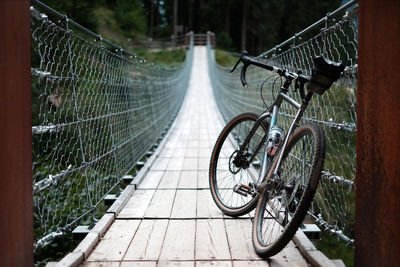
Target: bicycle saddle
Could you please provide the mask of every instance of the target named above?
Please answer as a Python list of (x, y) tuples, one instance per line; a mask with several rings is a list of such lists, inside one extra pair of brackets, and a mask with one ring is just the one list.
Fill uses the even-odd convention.
[(339, 78), (341, 73), (343, 72), (345, 67), (342, 63), (338, 63), (331, 61), (327, 59), (322, 56), (314, 57), (314, 65), (312, 69), (312, 75), (310, 81), (308, 85), (307, 90), (321, 95), (328, 89), (329, 89), (333, 82), (334, 82)]

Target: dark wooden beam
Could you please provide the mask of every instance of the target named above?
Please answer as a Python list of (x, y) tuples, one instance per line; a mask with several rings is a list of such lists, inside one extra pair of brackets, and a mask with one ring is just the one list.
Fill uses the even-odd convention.
[(30, 21), (29, 0), (2, 0), (0, 4), (0, 143), (0, 194), (1, 198), (0, 205), (1, 218), (0, 223), (1, 238), (0, 247), (0, 261), (2, 266), (33, 266), (33, 215), (32, 192), (31, 123), (31, 89), (30, 66)]
[(400, 150), (400, 53), (400, 1), (396, 0), (379, 1), (373, 0), (361, 0), (359, 4), (359, 59), (357, 99), (357, 147), (356, 180), (355, 255), (355, 266), (397, 266), (400, 262)]

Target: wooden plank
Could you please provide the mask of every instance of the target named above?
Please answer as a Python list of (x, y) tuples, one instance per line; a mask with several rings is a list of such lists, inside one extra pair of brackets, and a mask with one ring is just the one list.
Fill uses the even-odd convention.
[(149, 171), (141, 183), (138, 188), (141, 189), (156, 189), (158, 186), (164, 173), (163, 171)]
[(196, 259), (199, 260), (229, 260), (231, 259), (227, 240), (224, 223), (222, 219), (210, 219), (206, 220), (197, 220), (196, 241)]
[[(133, 261), (124, 261), (123, 263), (122, 261), (120, 267), (136, 267), (134, 266), (141, 267), (155, 267), (157, 266), (157, 262), (156, 261), (146, 262), (141, 261), (137, 262)], [(98, 265), (98, 267), (102, 267), (104, 265)]]
[(209, 135), (207, 134), (199, 134), (198, 137), (199, 140), (209, 140)]
[[(255, 266), (266, 267), (271, 266), (268, 263), (268, 261), (234, 261), (233, 263), (233, 267), (240, 267)], [(296, 266), (294, 265), (286, 265), (289, 266)]]
[(198, 162), (197, 158), (184, 158), (183, 164), (182, 166), (182, 170), (197, 170), (198, 168)]
[(176, 194), (175, 200), (172, 211), (171, 216), (171, 218), (196, 218), (196, 208), (197, 196), (196, 190), (178, 190)]
[(181, 172), (179, 171), (165, 171), (161, 181), (158, 188), (160, 189), (171, 188), (177, 188), (181, 174)]
[[(194, 189), (197, 188), (198, 171), (196, 170), (192, 171), (182, 171), (180, 179), (178, 188), (190, 189)], [(196, 160), (197, 162), (197, 159), (193, 159)]]
[(176, 191), (177, 190), (157, 190), (154, 195), (144, 215), (144, 218), (169, 218), (171, 214), (172, 207), (174, 202)]
[(120, 265), (120, 263), (118, 262), (112, 262), (100, 261), (92, 262), (84, 261), (81, 266), (84, 267), (100, 267), (98, 266), (105, 267), (119, 267)]
[(129, 200), (133, 194), (135, 190), (136, 190), (135, 185), (128, 185), (123, 191), (121, 195), (118, 197), (107, 211), (107, 213), (113, 213), (117, 215), (119, 213)]
[(118, 215), (117, 217), (118, 219), (123, 218), (143, 218), (144, 215), (155, 192), (155, 190), (136, 190), (129, 201), (128, 202)]
[(168, 220), (143, 220), (128, 249), (124, 258), (124, 261), (137, 260), (158, 260), (161, 250), (167, 228), (168, 224)]
[[(187, 136), (187, 134), (185, 138), (185, 135), (181, 135), (181, 137), (179, 137), (178, 141), (175, 147), (177, 148), (175, 149), (179, 149), (181, 148), (186, 150), (186, 149), (188, 145)], [(174, 156), (175, 158), (175, 155)]]
[(176, 261), (159, 261), (158, 266), (159, 267), (195, 267), (195, 262), (193, 261), (186, 261), (182, 262)]
[(208, 158), (198, 158), (198, 170), (209, 170), (210, 158), (206, 157)]
[(190, 148), (197, 148), (199, 145), (199, 141), (195, 140), (193, 140), (193, 136), (191, 135), (190, 134), (191, 140), (188, 142), (187, 147)]
[(197, 158), (198, 156), (198, 149), (196, 148), (188, 148), (185, 153), (185, 157), (190, 158)]
[(173, 153), (172, 158), (182, 158), (184, 157), (186, 152), (186, 148), (175, 148)]
[(198, 190), (197, 193), (197, 218), (223, 218), (223, 213), (219, 210), (214, 201), (209, 190)]
[(178, 141), (176, 137), (177, 135), (177, 131), (175, 131), (175, 133), (173, 135), (168, 141), (165, 146), (166, 148), (170, 148), (175, 149), (178, 144), (179, 144), (179, 139)]
[(206, 267), (210, 266), (219, 267), (232, 267), (232, 262), (230, 261), (196, 261), (196, 267)]
[(170, 148), (164, 147), (162, 151), (160, 152), (159, 156), (160, 160), (162, 158), (168, 158), (172, 157), (174, 148)]
[[(199, 148), (204, 148), (211, 149), (209, 148), (213, 147), (213, 143), (211, 143), (207, 140), (206, 140), (199, 142)], [(210, 153), (208, 156), (209, 156), (212, 154)]]
[(140, 220), (116, 220), (112, 225), (98, 245), (95, 249), (91, 254), (87, 260), (90, 261), (120, 261), (123, 257), (140, 223)]
[(168, 158), (157, 158), (157, 159), (151, 167), (150, 170), (153, 171), (161, 171), (165, 170), (167, 166), (170, 159)]
[(171, 220), (169, 223), (164, 243), (161, 251), (160, 260), (194, 260), (195, 229), (195, 220)]
[(166, 169), (167, 170), (174, 170), (178, 171), (182, 170), (183, 162), (183, 158), (171, 158)]
[(309, 266), (308, 264), (301, 254), (297, 248), (293, 247), (285, 247), (281, 252), (274, 256), (269, 259), (270, 266), (274, 267), (281, 266), (292, 266), (305, 267)]
[(229, 220), (224, 220), (226, 228), (231, 255), (233, 260), (256, 260), (261, 258), (255, 253), (253, 248), (251, 239), (252, 227), (252, 221), (245, 219), (227, 219)]
[[(61, 261), (56, 264), (59, 266), (77, 266), (84, 261), (84, 253), (82, 252), (70, 252), (72, 253), (68, 253)], [(11, 266), (13, 266), (12, 264)]]
[[(0, 136), (1, 144), (0, 157), (2, 163), (0, 169), (1, 176), (0, 183), (1, 199), (0, 208), (1, 213), (0, 228), (2, 240), (0, 244), (0, 257), (2, 266), (34, 266), (33, 242), (34, 238), (34, 229), (32, 177), (32, 161), (36, 160), (37, 153), (32, 159), (32, 103), (31, 98), (36, 97), (36, 101), (45, 105), (44, 88), (39, 88), (41, 95), (33, 96), (31, 88), (31, 53), (36, 54), (31, 47), (40, 45), (41, 41), (31, 46), (31, 20), (30, 1), (26, 0), (14, 1), (13, 0), (0, 1), (0, 20), (1, 52), (0, 59), (0, 121), (1, 125)], [(47, 63), (64, 62), (56, 59), (43, 58)], [(47, 156), (56, 147), (54, 143), (46, 152)], [(55, 45), (54, 41), (47, 40), (45, 46)], [(42, 138), (50, 134), (35, 135), (35, 138)], [(60, 188), (54, 187), (48, 189), (62, 192)], [(52, 160), (45, 164), (59, 165)], [(35, 197), (44, 196), (48, 193), (39, 193)], [(57, 53), (48, 51), (48, 57)], [(55, 204), (59, 200), (53, 200), (49, 203)], [(61, 170), (52, 170), (53, 175)], [(47, 233), (51, 229), (47, 228), (43, 234)], [(42, 173), (43, 178), (49, 175)], [(64, 150), (57, 149), (57, 153)], [(50, 222), (55, 218), (49, 218)], [(60, 222), (53, 222), (57, 225)], [(43, 23), (38, 21), (34, 23)]]
[(199, 148), (199, 158), (206, 158), (210, 159), (211, 157), (211, 155), (212, 149), (207, 147), (208, 148), (204, 147), (200, 147), (202, 148)]
[(209, 175), (208, 171), (202, 170), (198, 172), (198, 188), (209, 188)]

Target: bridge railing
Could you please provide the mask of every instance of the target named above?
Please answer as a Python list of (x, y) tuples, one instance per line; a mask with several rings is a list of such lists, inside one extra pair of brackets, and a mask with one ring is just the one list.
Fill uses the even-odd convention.
[(157, 49), (169, 48), (184, 47), (188, 47), (190, 44), (190, 40), (192, 36), (192, 32), (185, 34), (173, 35), (169, 37), (152, 39), (152, 38), (144, 40), (129, 40), (128, 42), (128, 46), (131, 46), (136, 48)]
[(148, 151), (154, 147), (171, 124), (179, 109), (186, 91), (190, 74), (193, 49), (193, 40), (191, 40), (185, 61), (181, 66), (173, 68), (162, 67), (130, 53), (39, 2), (34, 0), (31, 9), (32, 89), (32, 140), (34, 211), (35, 250), (50, 243), (55, 238), (71, 231), (78, 225), (91, 225), (107, 210), (102, 201), (110, 193), (118, 194), (123, 187), (122, 176), (129, 174), (134, 175), (146, 157)]
[[(281, 44), (258, 56), (260, 60), (268, 61), (275, 65), (292, 71), (303, 70), (304, 74), (310, 75), (313, 57), (321, 54), (332, 60), (342, 62), (347, 66), (346, 71), (330, 90), (321, 96), (315, 96), (304, 117), (304, 123), (315, 122), (324, 128), (327, 138), (326, 160), (322, 177), (315, 199), (309, 213), (309, 221), (317, 222), (322, 228), (336, 235), (350, 245), (354, 242), (355, 177), (356, 131), (357, 50), (358, 46), (358, 24), (357, 1), (352, 1), (343, 6)], [(250, 65), (247, 72), (249, 88), (243, 88), (239, 80), (241, 67), (231, 74), (229, 69), (216, 64), (212, 49), (209, 45), (208, 53), (211, 81), (218, 106), (225, 120), (228, 121), (238, 114), (251, 111), (260, 113), (272, 104), (272, 100), (277, 94), (282, 81), (267, 71)], [(283, 104), (281, 108), (279, 125), (287, 129), (291, 120), (295, 114), (295, 110), (289, 105)], [(300, 97), (291, 90), (292, 96), (300, 102)], [(260, 90), (263, 96), (265, 103), (260, 96)]]

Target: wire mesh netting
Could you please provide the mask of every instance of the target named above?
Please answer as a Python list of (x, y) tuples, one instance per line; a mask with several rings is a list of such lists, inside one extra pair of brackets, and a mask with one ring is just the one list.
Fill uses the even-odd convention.
[[(258, 56), (258, 60), (264, 60), (275, 66), (294, 72), (302, 70), (303, 74), (310, 75), (314, 56), (323, 55), (331, 60), (345, 64), (346, 68), (345, 72), (337, 82), (326, 92), (321, 96), (315, 94), (303, 118), (303, 123), (312, 122), (318, 123), (325, 131), (327, 138), (326, 158), (324, 168), (317, 193), (309, 213), (314, 222), (318, 222), (322, 228), (335, 234), (348, 243), (354, 243), (355, 175), (356, 131), (356, 108), (358, 25), (357, 7), (353, 4), (344, 10), (328, 16), (321, 23), (317, 23), (307, 29), (303, 34), (295, 35), (290, 43), (286, 42), (269, 51)], [(220, 110), (227, 122), (240, 113), (249, 112), (261, 113), (270, 106), (279, 92), (282, 80), (268, 71), (254, 66), (249, 66), (247, 73), (248, 88), (243, 88), (240, 82), (240, 66), (234, 73), (230, 74), (230, 68), (221, 67), (215, 61), (212, 49), (209, 46), (208, 51), (210, 74), (215, 97)], [(290, 104), (283, 103), (279, 112), (278, 123), (283, 129), (287, 130), (294, 116), (296, 111)], [(298, 93), (290, 90), (289, 95), (301, 104), (301, 99)]]
[(95, 38), (86, 32), (76, 28), (76, 24), (66, 18), (47, 13), (46, 15), (36, 7), (31, 7), (32, 92), (32, 139), (34, 208), (35, 248), (39, 248), (49, 243), (56, 237), (70, 231), (78, 224), (82, 223), (88, 225), (100, 217), (105, 210), (103, 199), (111, 192), (119, 192), (122, 188), (121, 182), (124, 175), (135, 173), (137, 163), (145, 159), (146, 153), (156, 145), (177, 114), (187, 88), (192, 62), (192, 44), (188, 49), (185, 62), (178, 68), (164, 68), (111, 46), (111, 42), (104, 40), (99, 36)]

